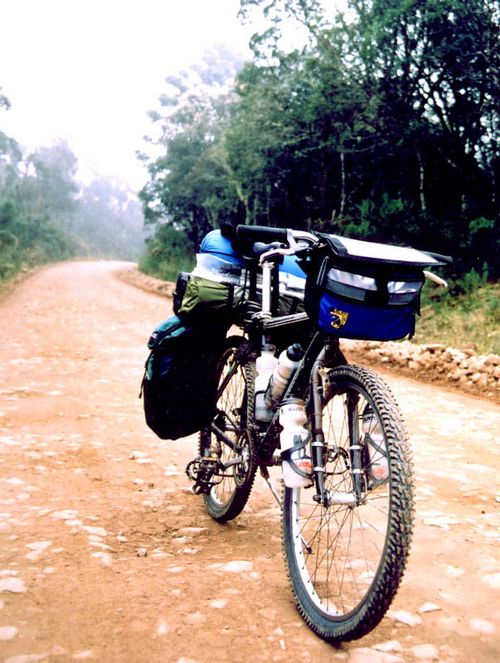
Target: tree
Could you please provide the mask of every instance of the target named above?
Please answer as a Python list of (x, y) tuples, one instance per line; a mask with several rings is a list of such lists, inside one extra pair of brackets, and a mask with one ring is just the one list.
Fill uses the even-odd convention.
[(320, 0), (240, 0), (240, 16), (243, 21), (251, 22), (257, 14), (266, 21), (269, 27), (265, 29), (260, 33), (255, 33), (251, 39), (250, 44), (257, 60), (266, 61), (280, 60), (284, 53), (294, 49), (287, 40), (287, 32), (294, 32), (297, 37), (297, 31), (302, 37), (303, 43), (313, 48), (324, 37), (324, 33), (329, 27), (324, 14), (324, 6)]
[(77, 160), (70, 148), (61, 141), (49, 147), (42, 147), (26, 157), (15, 140), (0, 132), (0, 281), (9, 278), (25, 266), (29, 267), (78, 255), (115, 257), (137, 259), (143, 247), (143, 220), (139, 201), (123, 188), (106, 180), (96, 180), (82, 190), (75, 180)]
[[(250, 166), (245, 183), (251, 183), (253, 194), (246, 194), (253, 204), (249, 221), (281, 225), (292, 224), (298, 227), (313, 225), (329, 229), (343, 221), (352, 202), (351, 192), (357, 188), (355, 154), (368, 148), (360, 142), (365, 136), (372, 141), (371, 125), (367, 120), (372, 113), (372, 102), (345, 61), (349, 27), (339, 12), (331, 25), (326, 21), (322, 3), (315, 0), (289, 0), (285, 2), (241, 0), (242, 12), (245, 17), (259, 8), (271, 27), (252, 37), (255, 59), (239, 74), (237, 88), (240, 98), (235, 111), (235, 120), (227, 132), (238, 149), (234, 149), (235, 160), (239, 159), (240, 169)], [(290, 21), (302, 29), (301, 45), (294, 48), (286, 41), (286, 32), (290, 27)], [(241, 157), (242, 147), (246, 149), (247, 159)]]
[[(159, 158), (149, 161), (150, 181), (143, 193), (147, 218), (153, 225), (165, 224), (177, 231), (186, 232), (193, 248), (206, 230), (224, 221), (316, 228), (393, 243), (411, 244), (454, 254), (459, 272), (473, 267), (480, 271), (485, 260), (492, 270), (498, 235), (495, 223), (498, 213), (497, 185), (499, 165), (498, 134), (499, 7), (493, 0), (350, 0), (348, 15), (338, 14), (328, 23), (321, 0), (240, 0), (243, 17), (259, 10), (269, 23), (251, 39), (255, 57), (239, 71), (233, 91), (202, 87), (186, 74), (169, 80), (168, 94), (162, 96), (162, 110), (153, 117), (162, 127)], [(301, 44), (291, 48), (285, 36), (290, 20), (302, 30)]]
[(11, 105), (9, 100), (2, 92), (2, 88), (0, 85), (0, 108), (9, 109)]
[(140, 195), (143, 202), (146, 223), (153, 227), (166, 223), (176, 230), (186, 232), (193, 251), (207, 231), (225, 219), (231, 219), (238, 215), (237, 184), (230, 169), (222, 136), (230, 115), (232, 102), (229, 82), (242, 61), (224, 49), (209, 53), (200, 65), (178, 75), (166, 78), (167, 92), (160, 97), (160, 110), (150, 113), (153, 122), (161, 128), (155, 146), (161, 155), (153, 159), (142, 155), (148, 166), (150, 179)]
[(0, 191), (4, 191), (10, 187), (13, 179), (17, 177), (19, 173), (19, 165), (22, 159), (22, 155), (21, 148), (15, 140), (4, 133), (0, 131)]
[[(353, 0), (349, 3), (356, 11), (357, 18), (353, 25), (353, 45), (365, 85), (380, 102), (375, 125), (377, 134), (387, 137), (387, 147), (373, 155), (373, 171), (379, 174), (366, 197), (376, 203), (384, 195), (404, 201), (420, 232), (427, 230), (444, 251), (455, 250), (458, 242), (466, 251), (471, 220), (481, 217), (494, 218), (498, 211), (494, 193), (498, 167), (498, 121), (499, 93), (495, 74), (499, 69), (499, 6), (489, 0), (472, 0), (466, 3), (449, 0)], [(394, 228), (395, 234), (405, 239), (410, 239), (403, 221)]]
[(65, 141), (58, 140), (48, 147), (40, 147), (27, 157), (26, 164), (26, 172), (28, 177), (25, 181), (25, 190), (24, 195), (28, 194), (30, 199), (23, 201), (30, 206), (31, 213), (40, 216), (45, 216), (63, 225), (71, 226), (73, 222), (73, 216), (76, 209), (76, 196), (78, 192), (78, 187), (74, 179), (77, 169), (77, 158)]

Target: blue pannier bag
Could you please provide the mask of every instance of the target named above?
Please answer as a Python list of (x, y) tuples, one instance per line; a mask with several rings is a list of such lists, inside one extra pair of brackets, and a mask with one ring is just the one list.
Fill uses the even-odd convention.
[(173, 316), (159, 325), (154, 331), (148, 342), (150, 353), (146, 363), (141, 392), (143, 399), (146, 424), (162, 439), (176, 439), (195, 433), (210, 423), (215, 411), (216, 375), (216, 365), (224, 343), (225, 329), (219, 328), (200, 330), (185, 326), (179, 317)]
[(401, 339), (414, 333), (416, 316), (419, 312), (421, 290), (425, 279), (424, 267), (444, 264), (437, 257), (414, 249), (350, 239), (331, 235), (323, 235), (327, 247), (321, 256), (306, 267), (308, 272), (305, 300), (306, 311), (318, 330), (334, 337), (351, 339), (384, 341)]

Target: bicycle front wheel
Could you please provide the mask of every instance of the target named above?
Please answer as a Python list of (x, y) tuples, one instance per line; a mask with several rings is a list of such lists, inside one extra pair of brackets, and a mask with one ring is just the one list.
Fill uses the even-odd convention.
[(245, 342), (242, 337), (230, 337), (218, 363), (218, 385), (216, 399), (216, 414), (211, 427), (201, 432), (199, 445), (201, 458), (213, 458), (217, 468), (211, 475), (211, 486), (209, 492), (204, 495), (205, 505), (210, 516), (220, 522), (225, 522), (234, 518), (240, 514), (246, 504), (252, 488), (256, 471), (256, 460), (252, 434), (248, 429), (247, 423), (253, 409), (251, 372), (253, 364), (245, 360), (243, 349)]
[(397, 406), (389, 388), (373, 371), (351, 364), (330, 370), (324, 382), (324, 396), (322, 423), (325, 440), (325, 481), (327, 499), (321, 504), (313, 500), (315, 489), (285, 489), (282, 532), (289, 577), (299, 612), (312, 630), (324, 639), (331, 642), (356, 639), (371, 631), (383, 617), (398, 589), (404, 570), (409, 550), (413, 523), (413, 481), (411, 457), (405, 429)]

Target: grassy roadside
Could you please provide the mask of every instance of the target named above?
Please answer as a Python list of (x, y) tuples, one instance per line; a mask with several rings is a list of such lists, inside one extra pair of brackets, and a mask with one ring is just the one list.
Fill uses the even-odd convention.
[(459, 349), (472, 349), (478, 354), (500, 354), (500, 283), (484, 284), (457, 295), (447, 294), (431, 297), (428, 292), (424, 295), (421, 316), (417, 322), (417, 331), (413, 339), (413, 343), (438, 343)]

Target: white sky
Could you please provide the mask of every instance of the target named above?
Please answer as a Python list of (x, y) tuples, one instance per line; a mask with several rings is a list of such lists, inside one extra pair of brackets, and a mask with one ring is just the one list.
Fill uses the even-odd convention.
[[(0, 110), (0, 130), (12, 137), (26, 149), (49, 145), (58, 137), (66, 139), (79, 160), (82, 176), (87, 179), (93, 174), (116, 177), (137, 191), (147, 181), (147, 174), (136, 158), (136, 150), (144, 148), (142, 137), (151, 132), (151, 124), (146, 111), (157, 108), (157, 99), (165, 90), (164, 77), (201, 60), (206, 49), (215, 44), (223, 43), (246, 55), (251, 26), (241, 27), (237, 16), (240, 0), (0, 0), (0, 86), (12, 105), (10, 111)], [(328, 12), (346, 0), (323, 0)]]
[(157, 106), (157, 98), (165, 90), (164, 77), (200, 60), (206, 48), (218, 43), (226, 43), (245, 53), (250, 29), (241, 27), (237, 18), (239, 0), (0, 0), (0, 85), (13, 106), (9, 111), (0, 110), (0, 129), (28, 149), (49, 144), (57, 137), (65, 138), (78, 158), (84, 172), (90, 169), (101, 175), (117, 177), (136, 190), (148, 179), (134, 152), (143, 147), (142, 136), (150, 131), (151, 124), (146, 113)]

